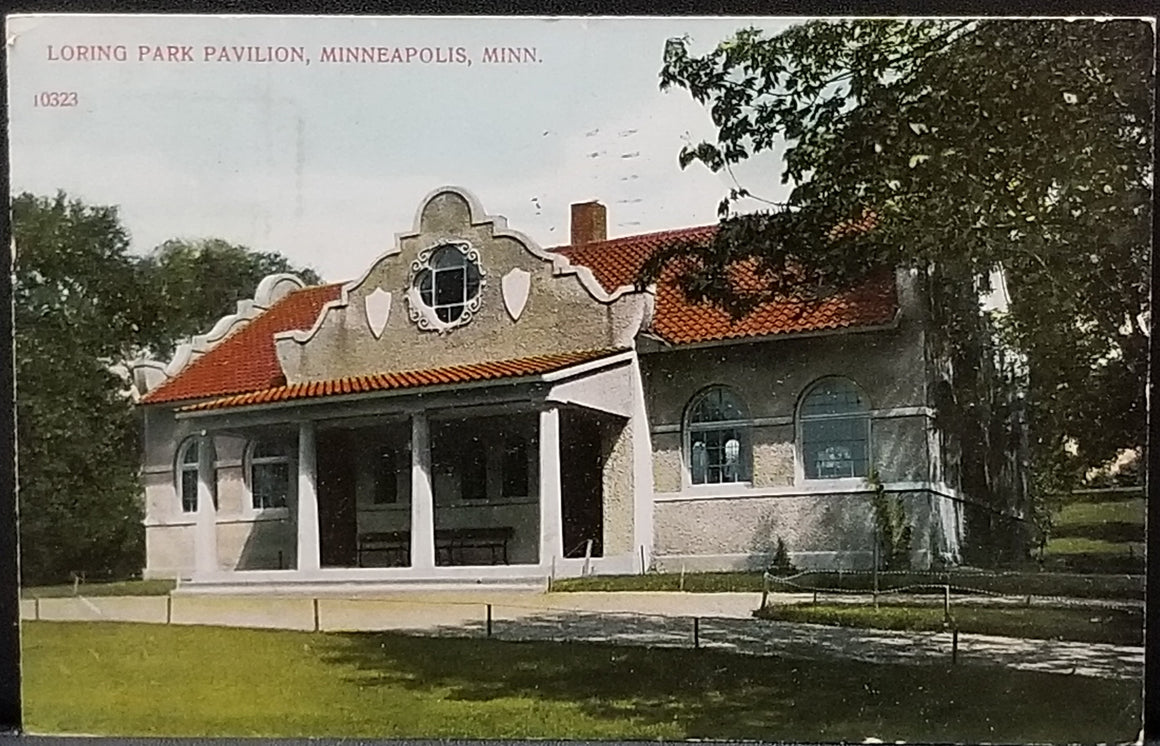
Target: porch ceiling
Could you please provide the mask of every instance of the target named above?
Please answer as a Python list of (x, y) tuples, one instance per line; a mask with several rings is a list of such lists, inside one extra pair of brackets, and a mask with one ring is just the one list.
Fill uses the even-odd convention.
[(564, 371), (568, 368), (593, 363), (612, 356), (624, 353), (625, 349), (609, 349), (580, 351), (441, 367), (423, 370), (386, 372), (370, 375), (284, 385), (247, 393), (228, 396), (183, 407), (178, 412), (189, 413), (346, 395), (352, 395), (491, 381), (534, 378)]

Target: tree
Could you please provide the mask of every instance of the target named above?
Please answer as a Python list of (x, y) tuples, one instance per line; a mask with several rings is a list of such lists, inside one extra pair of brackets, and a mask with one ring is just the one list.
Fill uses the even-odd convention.
[[(924, 277), (944, 357), (955, 364), (951, 393), (965, 447), (996, 434), (999, 442), (972, 457), (981, 474), (1011, 441), (1019, 418), (1030, 422), (1034, 493), (1043, 495), (1075, 486), (1088, 470), (1144, 442), (1151, 223), (1153, 31), (1146, 21), (866, 21), (810, 22), (771, 36), (745, 28), (702, 56), (691, 55), (686, 38), (668, 41), (660, 86), (682, 88), (709, 108), (718, 131), (716, 141), (689, 145), (679, 154), (682, 167), (695, 162), (724, 171), (758, 153), (784, 146), (784, 181), (793, 185), (787, 202), (763, 212), (739, 215), (733, 206), (750, 193), (739, 183), (720, 204), (721, 229), (709, 245), (673, 244), (647, 268), (646, 279), (680, 256), (682, 285), (691, 297), (740, 312), (768, 297), (789, 294), (810, 298), (858, 283), (879, 267), (910, 267)], [(984, 313), (977, 300), (997, 268), (1005, 274), (1012, 301), (1006, 313)], [(768, 282), (758, 291), (739, 296), (724, 279), (737, 262), (754, 262)], [(984, 389), (1006, 381), (992, 359), (1004, 350), (1016, 359), (1022, 400)]]
[(114, 208), (88, 207), (61, 194), (52, 199), (23, 194), (14, 199), (12, 210), (15, 253), (14, 297), (19, 505), (22, 580), (31, 584), (66, 580), (73, 571), (95, 575), (121, 575), (138, 570), (143, 552), (142, 512), (138, 497), (138, 429), (129, 404), (119, 393), (120, 383), (108, 370), (106, 361), (117, 358), (124, 343), (135, 335), (134, 304), (140, 293), (127, 238)]
[[(138, 474), (140, 462), (139, 424), (121, 380), (109, 371), (111, 364), (128, 360), (142, 351), (170, 352), (177, 339), (208, 330), (217, 319), (234, 309), (237, 299), (250, 297), (263, 275), (295, 269), (278, 254), (254, 252), (216, 240), (189, 242), (169, 241), (144, 259), (130, 254), (130, 241), (114, 207), (87, 206), (60, 193), (51, 198), (20, 194), (12, 203), (15, 262), (14, 291), (21, 572), (25, 584), (65, 581), (75, 572), (91, 577), (129, 577), (144, 565), (143, 509)], [(308, 269), (299, 275), (316, 283), (319, 277)]]
[(313, 269), (296, 269), (283, 255), (270, 252), (259, 252), (218, 239), (186, 240), (173, 239), (163, 243), (138, 263), (142, 283), (149, 287), (148, 297), (151, 307), (142, 336), (153, 354), (163, 358), (172, 354), (175, 344), (181, 339), (206, 331), (220, 318), (234, 308), (239, 300), (251, 298), (261, 279), (270, 274), (289, 272), (296, 274), (308, 284), (319, 284), (320, 278)]

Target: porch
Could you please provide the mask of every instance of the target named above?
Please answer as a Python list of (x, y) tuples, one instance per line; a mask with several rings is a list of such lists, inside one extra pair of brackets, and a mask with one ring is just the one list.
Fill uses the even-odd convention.
[[(553, 400), (553, 387), (508, 386), (500, 388), (435, 392), (242, 411), (192, 413), (199, 423), (198, 491), (191, 590), (344, 588), (435, 583), (542, 585), (547, 577), (633, 570), (643, 553), (634, 546), (635, 485), (631, 417), (574, 401)], [(263, 453), (281, 454), (284, 492), (275, 491), (265, 512), (275, 521), (254, 521), (234, 562), (214, 506), (213, 438), (234, 437), (265, 445)], [(247, 479), (258, 480), (252, 457), (247, 463)], [(619, 556), (605, 556), (610, 539)]]

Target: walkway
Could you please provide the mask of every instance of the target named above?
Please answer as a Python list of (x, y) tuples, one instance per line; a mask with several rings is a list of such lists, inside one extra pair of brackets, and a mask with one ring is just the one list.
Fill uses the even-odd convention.
[[(410, 592), (355, 598), (345, 597), (191, 596), (122, 598), (63, 598), (21, 602), (24, 619), (106, 620), (340, 631), (387, 630), (421, 635), (481, 637), (487, 635), (489, 603), (493, 638), (505, 640), (580, 641), (628, 645), (692, 647), (696, 617), (700, 646), (753, 655), (781, 655), (805, 659), (842, 658), (868, 661), (944, 665), (951, 662), (952, 634), (863, 630), (753, 619), (750, 612), (760, 603), (760, 593), (693, 594), (677, 593), (527, 593), (478, 591), (474, 592)], [(960, 665), (987, 665), (1103, 678), (1142, 679), (1143, 647), (1053, 641), (960, 634), (957, 660)]]

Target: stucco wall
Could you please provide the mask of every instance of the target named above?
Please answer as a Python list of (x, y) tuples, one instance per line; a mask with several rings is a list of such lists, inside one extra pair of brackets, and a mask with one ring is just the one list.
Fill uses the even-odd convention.
[(775, 426), (755, 427), (751, 429), (753, 466), (752, 473), (752, 482), (754, 487), (778, 487), (793, 486), (795, 479), (794, 427), (790, 425), (779, 425)]
[(697, 393), (711, 385), (728, 385), (743, 399), (754, 422), (752, 429), (752, 486), (756, 488), (787, 487), (803, 480), (797, 461), (796, 411), (800, 398), (815, 381), (827, 376), (841, 376), (853, 380), (867, 396), (872, 417), (871, 430), (872, 465), (884, 481), (915, 481), (928, 479), (928, 443), (929, 413), (919, 409), (928, 406), (922, 324), (904, 316), (896, 328), (891, 329), (658, 352), (642, 355), (641, 362), (653, 442), (653, 467), (655, 491), (662, 494), (684, 490), (682, 426), (687, 406)]
[(633, 552), (634, 493), (632, 441), (632, 422), (618, 419), (604, 421), (601, 428), (605, 453), (605, 459), (602, 478), (603, 488), (603, 555), (609, 557)]
[[(668, 571), (681, 569), (718, 570), (767, 567), (780, 536), (796, 565), (802, 569), (864, 569), (872, 565), (874, 533), (873, 513), (869, 491), (840, 494), (811, 494), (670, 500), (659, 501), (656, 506), (656, 567)], [(917, 567), (929, 566), (932, 555), (958, 553), (954, 523), (955, 505), (951, 498), (926, 491), (898, 493), (913, 531), (912, 562)]]
[[(400, 370), (409, 370), (568, 351), (601, 349), (629, 345), (640, 325), (650, 298), (643, 293), (629, 293), (612, 303), (600, 302), (575, 274), (554, 275), (552, 260), (538, 256), (517, 237), (497, 235), (495, 225), (472, 213), (467, 199), (453, 191), (438, 193), (421, 209), (417, 233), (400, 236), (398, 250), (379, 259), (360, 282), (349, 291), (348, 304), (328, 312), (314, 336), (304, 342), (279, 338), (277, 351), (289, 383)], [(480, 308), (471, 321), (444, 333), (421, 330), (409, 317), (410, 302), (406, 297), (412, 282), (412, 264), (421, 252), (450, 239), (466, 239), (479, 253), (484, 274)], [(513, 320), (503, 303), (503, 277), (514, 269), (530, 272), (530, 285), (525, 308), (517, 320)], [(371, 332), (366, 311), (366, 297), (380, 288), (391, 294), (386, 326), (377, 340)], [(603, 293), (593, 281), (591, 287)]]
[[(237, 436), (217, 435), (213, 437), (218, 556), (220, 569), (275, 569), (280, 566), (293, 567), (296, 562), (296, 530), (292, 511), (296, 498), (295, 466), (292, 458), (288, 508), (254, 510), (246, 474), (246, 452), (249, 439)], [(144, 492), (146, 536), (146, 577), (188, 576), (193, 572), (196, 513), (183, 512), (179, 486), (177, 457), (184, 443), (199, 431), (194, 423), (176, 420), (172, 411), (161, 407), (144, 408), (145, 431), (142, 480)]]

